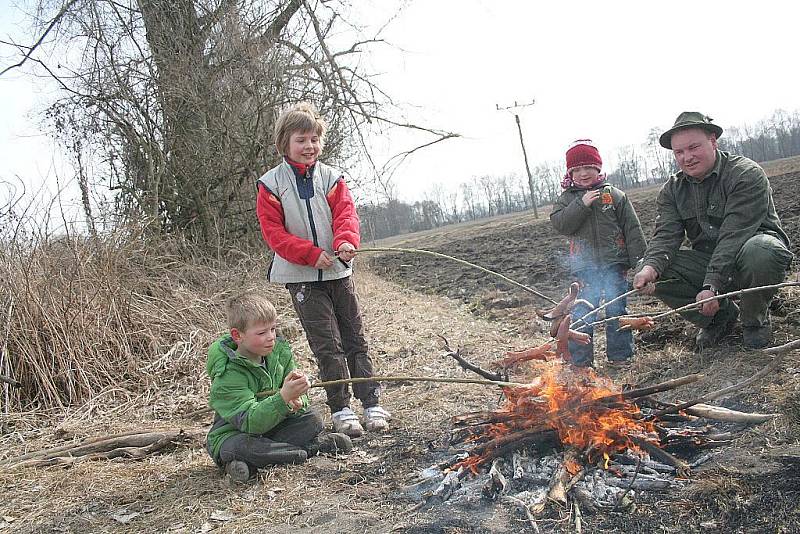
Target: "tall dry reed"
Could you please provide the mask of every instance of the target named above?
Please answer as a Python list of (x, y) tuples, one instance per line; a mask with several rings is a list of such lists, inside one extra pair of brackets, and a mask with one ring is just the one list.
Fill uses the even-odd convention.
[(56, 237), (19, 238), (0, 242), (0, 269), (2, 293), (0, 297), (0, 373), (20, 381), (20, 388), (0, 384), (2, 411), (9, 412), (56, 409), (72, 406), (116, 390), (128, 395), (200, 381), (204, 372), (205, 352), (209, 343), (224, 329), (223, 303), (229, 294), (263, 280), (264, 258), (240, 253), (221, 259), (201, 252), (178, 239), (157, 241), (145, 239), (139, 232), (129, 228), (96, 239), (67, 234)]

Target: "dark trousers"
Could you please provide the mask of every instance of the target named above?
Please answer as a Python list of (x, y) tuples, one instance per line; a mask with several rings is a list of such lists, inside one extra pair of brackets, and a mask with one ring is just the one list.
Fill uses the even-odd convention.
[(254, 435), (242, 433), (229, 438), (222, 443), (219, 453), (219, 460), (223, 465), (233, 460), (243, 461), (255, 468), (262, 468), (268, 465), (291, 463), (297, 459), (296, 452), (308, 445), (321, 432), (323, 425), (321, 418), (315, 413), (309, 411), (299, 416), (287, 418), (268, 433), (261, 435)]
[[(352, 378), (373, 376), (373, 363), (369, 355), (358, 300), (351, 277), (331, 281), (287, 284), (297, 314), (305, 332), (310, 347), (317, 361), (322, 381)], [(347, 384), (325, 387), (328, 405), (332, 413), (350, 405), (351, 394)], [(353, 384), (353, 394), (367, 408), (378, 404), (379, 386), (377, 382)]]
[[(777, 284), (783, 281), (791, 263), (793, 256), (780, 239), (769, 234), (757, 234), (746, 241), (736, 258), (736, 266), (732, 278), (726, 286), (718, 289), (725, 291)], [(697, 293), (701, 292), (711, 254), (693, 250), (679, 250), (670, 265), (659, 278), (664, 281), (657, 284), (655, 296), (674, 309), (695, 302)], [(777, 290), (768, 290), (741, 296), (741, 324), (746, 327), (759, 327), (769, 324), (769, 305)], [(713, 318), (705, 316), (695, 309), (680, 313), (685, 319), (700, 327), (708, 327)], [(720, 311), (725, 310), (730, 304), (726, 298), (720, 301)]]
[[(603, 268), (593, 269), (581, 272), (578, 277), (582, 286), (579, 297), (597, 307), (603, 298), (607, 302), (628, 291), (628, 285), (625, 275), (625, 270), (619, 265), (612, 265)], [(606, 353), (609, 361), (622, 361), (631, 358), (634, 351), (633, 336), (630, 330), (618, 332), (619, 324), (618, 320), (613, 320), (605, 323), (606, 337)], [(587, 345), (583, 345), (570, 341), (569, 348), (574, 365), (585, 366), (591, 365), (594, 359), (594, 327), (579, 324), (577, 330), (590, 334), (591, 342)], [(617, 301), (604, 309), (608, 318), (627, 314), (627, 298)], [(590, 312), (590, 308), (582, 303), (573, 307), (572, 318), (577, 319)], [(587, 321), (595, 320), (591, 316)]]

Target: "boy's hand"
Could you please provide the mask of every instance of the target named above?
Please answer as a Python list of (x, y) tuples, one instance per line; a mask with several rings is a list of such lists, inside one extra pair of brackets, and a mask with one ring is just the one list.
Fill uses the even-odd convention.
[(314, 268), (324, 270), (328, 269), (333, 266), (334, 261), (333, 257), (324, 250), (315, 263)]
[(641, 293), (647, 295), (652, 295), (655, 291), (655, 281), (659, 276), (653, 267), (649, 265), (645, 265), (634, 277), (633, 284), (634, 289), (640, 290)]
[(354, 246), (347, 242), (343, 242), (339, 247), (337, 252), (339, 258), (346, 262), (350, 262), (354, 258), (356, 254), (356, 250)]
[(293, 406), (292, 401), (299, 400), (300, 396), (307, 392), (310, 387), (310, 383), (307, 377), (302, 371), (295, 369), (286, 376), (284, 383), (280, 390), (280, 394), (284, 401), (285, 402)]
[(294, 413), (298, 411), (303, 407), (303, 403), (302, 400), (298, 398), (299, 399), (294, 399), (287, 402), (287, 403), (290, 407), (290, 412)]
[(582, 198), (582, 201), (585, 206), (588, 207), (596, 200), (601, 197), (601, 190), (590, 190), (585, 193)]

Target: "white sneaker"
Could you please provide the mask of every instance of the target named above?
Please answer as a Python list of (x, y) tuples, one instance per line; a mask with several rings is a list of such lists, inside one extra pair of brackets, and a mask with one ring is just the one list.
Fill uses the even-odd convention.
[(363, 434), (364, 430), (359, 421), (358, 416), (348, 407), (346, 407), (341, 410), (332, 414), (333, 431), (336, 433), (341, 433), (351, 437), (359, 437)]
[(385, 431), (389, 429), (389, 419), (391, 419), (391, 414), (379, 405), (364, 409), (364, 425), (368, 431), (375, 432)]

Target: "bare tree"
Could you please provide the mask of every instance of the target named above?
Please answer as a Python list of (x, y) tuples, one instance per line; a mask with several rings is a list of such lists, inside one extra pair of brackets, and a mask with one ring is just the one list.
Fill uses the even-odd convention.
[[(393, 102), (373, 81), (359, 57), (367, 47), (381, 44), (380, 34), (361, 37), (349, 20), (356, 10), (343, 1), (287, 0), (174, 0), (87, 0), (66, 2), (54, 17), (41, 21), (44, 33), (34, 46), (18, 48), (23, 62), (31, 63), (58, 82), (66, 95), (49, 109), (47, 117), (70, 150), (84, 150), (96, 157), (100, 171), (84, 183), (112, 191), (115, 213), (121, 218), (147, 222), (153, 232), (181, 232), (193, 239), (213, 245), (228, 235), (241, 235), (254, 231), (253, 200), (255, 179), (278, 160), (271, 140), (275, 114), (291, 102), (310, 100), (318, 106), (331, 125), (325, 155), (335, 163), (352, 168), (357, 160), (366, 160), (374, 181), (376, 167), (369, 158), (367, 138), (375, 127), (408, 127), (429, 132), (436, 142), (453, 135), (392, 119)], [(58, 65), (35, 50), (48, 33), (59, 36), (54, 45), (64, 47)], [(49, 7), (42, 2), (39, 12), (46, 13)], [(381, 186), (390, 192), (388, 181)]]

